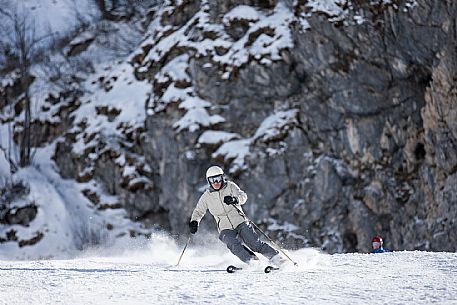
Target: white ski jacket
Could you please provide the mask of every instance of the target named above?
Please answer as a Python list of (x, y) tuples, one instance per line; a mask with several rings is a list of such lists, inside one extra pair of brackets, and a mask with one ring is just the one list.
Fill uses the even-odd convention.
[(240, 224), (247, 221), (246, 217), (238, 212), (234, 206), (225, 204), (224, 199), (225, 196), (232, 196), (238, 199), (237, 208), (242, 211), (242, 206), (247, 200), (247, 194), (243, 191), (233, 182), (227, 181), (221, 189), (217, 190), (213, 190), (212, 188), (208, 188), (201, 196), (191, 216), (191, 221), (196, 221), (199, 223), (208, 210), (213, 216), (217, 224), (218, 231), (220, 232), (226, 229), (235, 229)]

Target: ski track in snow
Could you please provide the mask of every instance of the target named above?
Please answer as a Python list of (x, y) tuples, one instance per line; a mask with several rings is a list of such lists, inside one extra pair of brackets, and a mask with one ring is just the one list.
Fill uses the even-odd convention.
[(192, 249), (185, 254), (180, 266), (174, 266), (180, 253), (178, 246), (172, 253), (165, 251), (166, 257), (155, 249), (146, 250), (115, 257), (87, 257), (70, 260), (15, 261), (0, 261), (0, 304), (188, 304), (395, 304), (457, 304), (457, 253), (407, 252), (396, 252), (381, 254), (346, 254), (326, 255), (312, 249), (304, 249), (290, 252), (291, 256), (298, 261), (300, 267), (286, 266), (283, 270), (268, 274), (263, 273), (264, 264), (248, 267), (233, 274), (226, 273), (225, 268), (230, 264), (242, 265), (228, 253), (201, 255), (206, 249)]

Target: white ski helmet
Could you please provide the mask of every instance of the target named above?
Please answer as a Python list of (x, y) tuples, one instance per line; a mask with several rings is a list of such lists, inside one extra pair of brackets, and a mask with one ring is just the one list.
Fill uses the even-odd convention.
[(223, 177), (224, 173), (223, 170), (218, 166), (213, 166), (209, 167), (206, 173), (206, 179), (208, 180), (209, 177), (217, 176), (222, 175)]

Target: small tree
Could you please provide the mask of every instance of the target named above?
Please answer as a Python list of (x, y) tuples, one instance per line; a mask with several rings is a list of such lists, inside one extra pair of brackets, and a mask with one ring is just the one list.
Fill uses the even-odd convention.
[(35, 34), (35, 27), (32, 27), (25, 14), (21, 17), (16, 13), (12, 21), (14, 25), (13, 40), (14, 46), (19, 62), (19, 68), (22, 92), (24, 92), (24, 97), (23, 101), (24, 105), (24, 123), (23, 134), (20, 146), (20, 167), (28, 166), (30, 164), (31, 140), (30, 131), (31, 121), (31, 103), (29, 93), (29, 86), (28, 82), (30, 69), (33, 55), (34, 55), (34, 49), (38, 41)]
[(4, 43), (3, 41), (4, 49), (8, 48), (9, 55), (16, 61), (20, 82), (20, 89), (23, 94), (20, 101), (24, 112), (24, 119), (22, 132), (19, 143), (19, 164), (22, 168), (31, 164), (31, 102), (29, 90), (33, 78), (30, 72), (32, 64), (40, 54), (40, 42), (50, 36), (37, 37), (34, 23), (24, 9), (21, 13), (17, 8), (14, 10), (9, 11), (5, 9), (0, 9), (0, 16), (6, 22), (3, 29)]

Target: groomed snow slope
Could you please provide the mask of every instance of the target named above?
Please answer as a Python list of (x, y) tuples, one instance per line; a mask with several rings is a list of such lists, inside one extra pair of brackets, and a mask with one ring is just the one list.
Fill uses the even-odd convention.
[(179, 267), (175, 267), (182, 245), (177, 245), (164, 236), (150, 241), (147, 247), (141, 250), (117, 253), (110, 256), (102, 255), (91, 256), (70, 260), (17, 261), (0, 261), (0, 304), (204, 304), (395, 304), (457, 304), (457, 253), (405, 252), (395, 252), (383, 254), (349, 254), (327, 255), (312, 249), (294, 251), (289, 254), (299, 263), (299, 267), (287, 266), (285, 270), (269, 274), (264, 273), (261, 266), (253, 266), (234, 274), (228, 274), (224, 270), (228, 264), (237, 263), (236, 259), (222, 247), (212, 248), (190, 245)]

